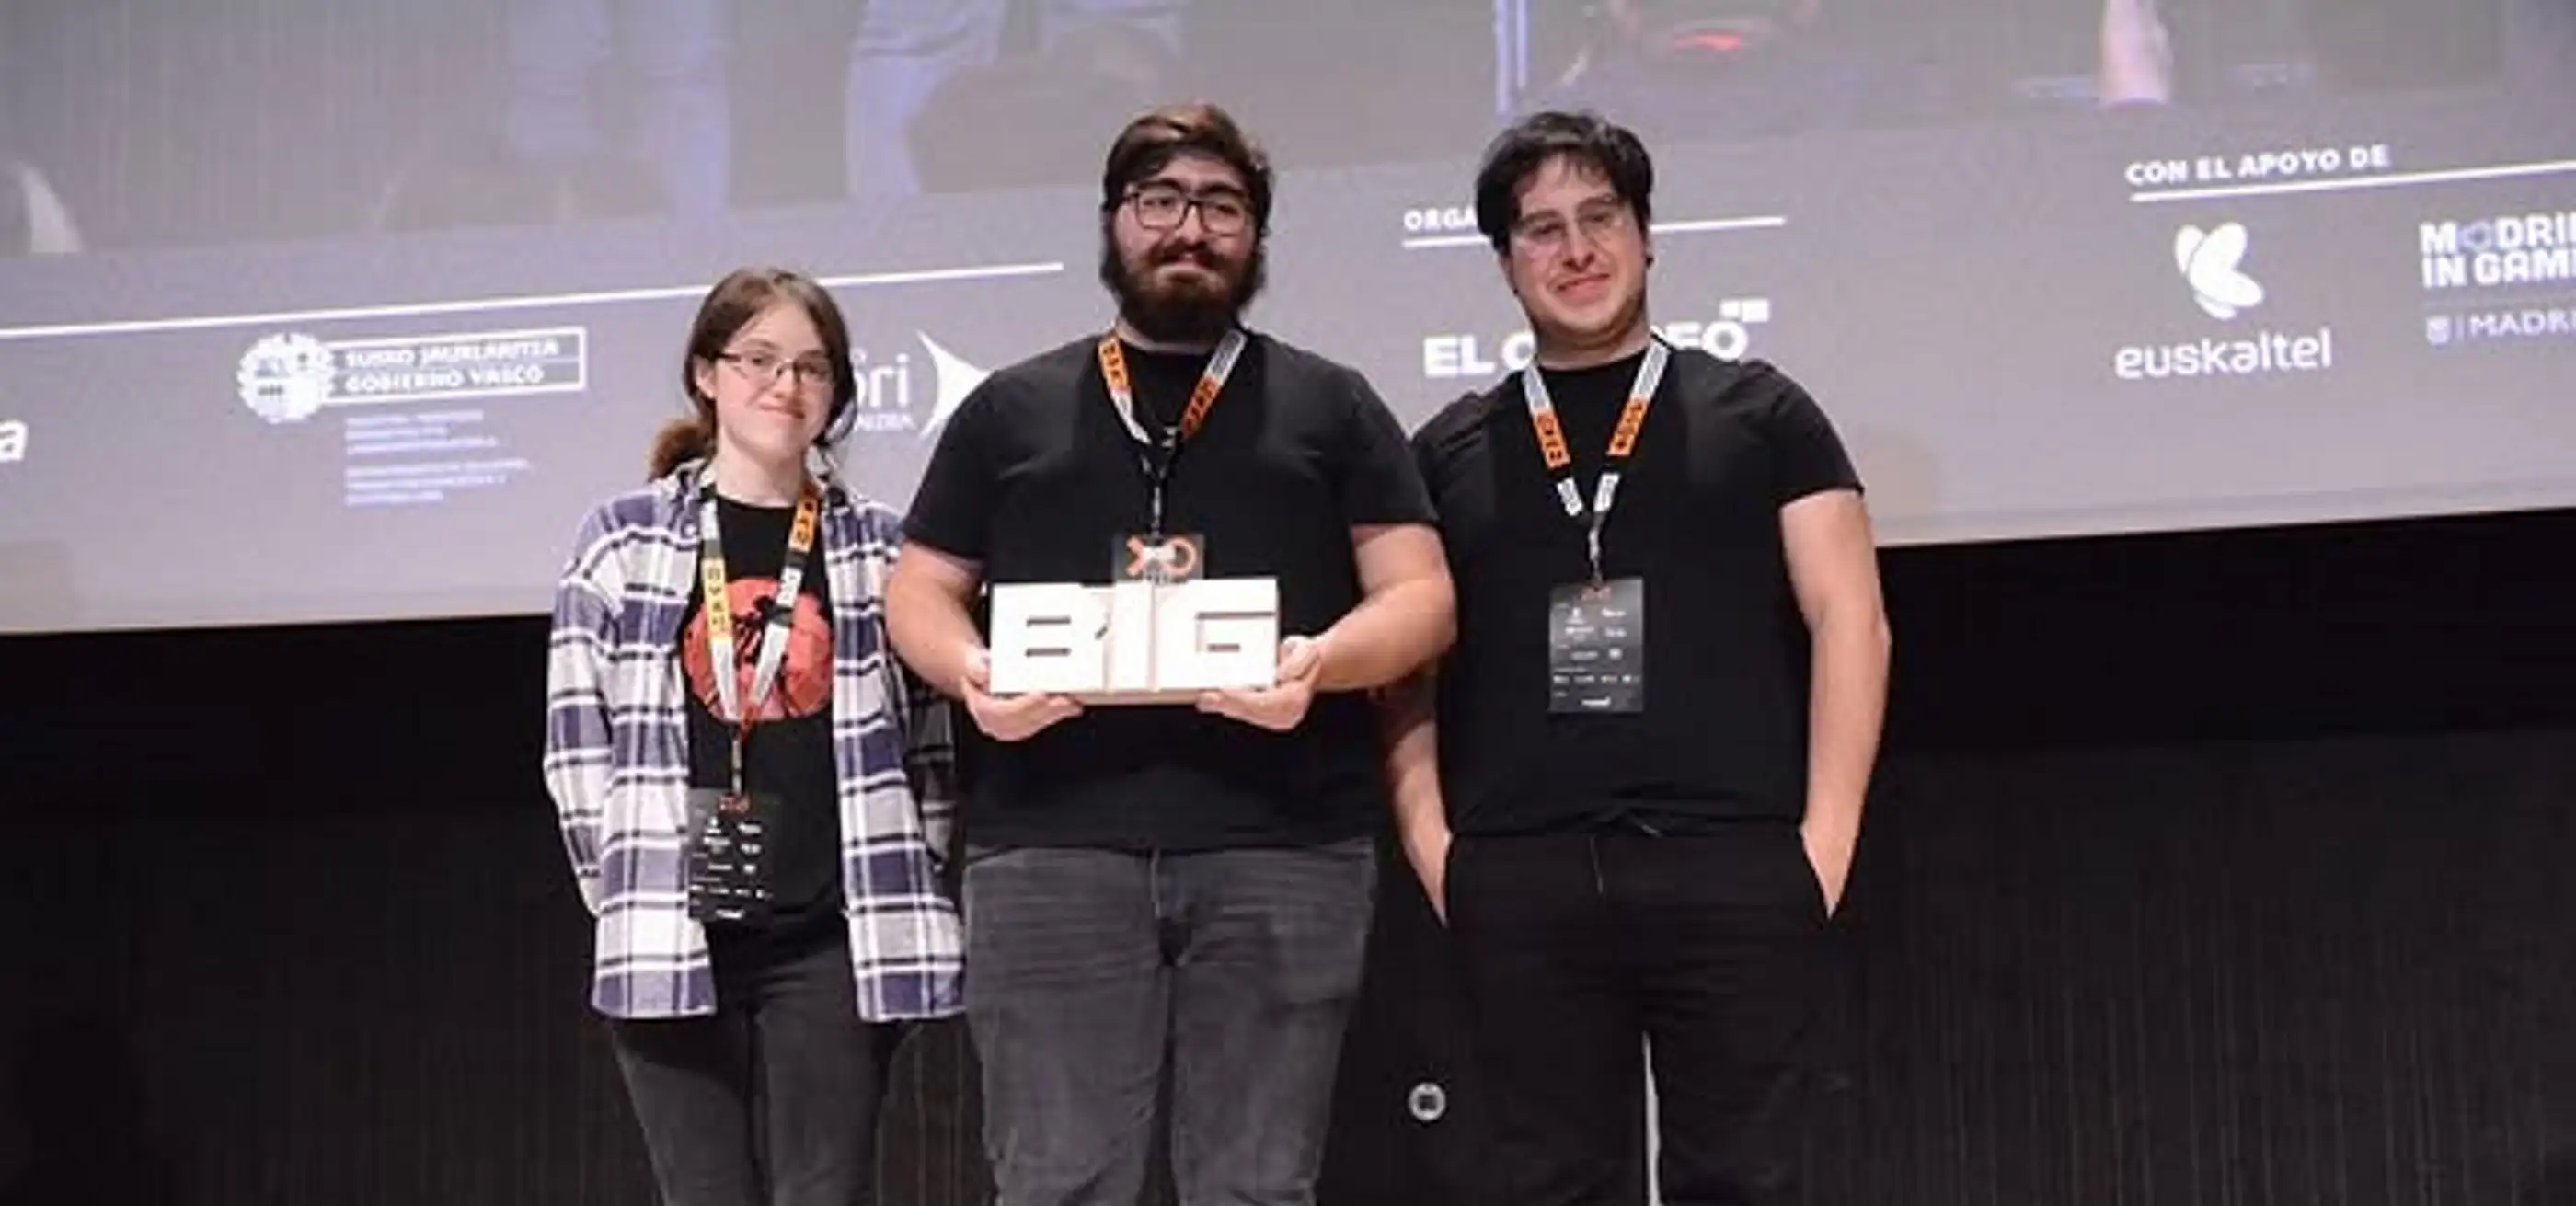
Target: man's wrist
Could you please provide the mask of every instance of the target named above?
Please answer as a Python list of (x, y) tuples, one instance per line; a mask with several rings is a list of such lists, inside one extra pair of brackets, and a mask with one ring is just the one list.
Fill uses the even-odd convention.
[(965, 643), (953, 663), (953, 673), (946, 687), (952, 698), (961, 701), (970, 698), (974, 667), (987, 655), (983, 646), (978, 642), (970, 640)]
[(1332, 629), (1328, 628), (1304, 638), (1312, 663), (1309, 680), (1319, 685), (1330, 680), (1331, 673)]

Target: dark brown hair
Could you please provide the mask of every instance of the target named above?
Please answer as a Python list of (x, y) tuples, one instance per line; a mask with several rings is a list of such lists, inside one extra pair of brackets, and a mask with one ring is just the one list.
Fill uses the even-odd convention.
[[(668, 423), (657, 435), (649, 458), (650, 478), (664, 477), (685, 461), (713, 453), (716, 431), (714, 401), (697, 389), (696, 372), (701, 365), (711, 363), (741, 330), (774, 304), (790, 301), (802, 307), (816, 328), (835, 371), (829, 416), (836, 422), (855, 400), (856, 385), (846, 321), (832, 296), (812, 278), (790, 269), (773, 268), (740, 268), (720, 280), (703, 299), (693, 323), (680, 367), (682, 388), (691, 405), (691, 415)], [(828, 439), (833, 426), (827, 422), (824, 438)]]
[(1563, 158), (1607, 180), (1617, 197), (1630, 207), (1639, 230), (1650, 229), (1654, 172), (1651, 156), (1635, 133), (1590, 112), (1542, 111), (1525, 117), (1496, 136), (1485, 152), (1475, 180), (1474, 199), (1478, 227), (1498, 253), (1508, 252), (1512, 227), (1519, 221), (1520, 191), (1552, 160)]
[(1104, 219), (1122, 204), (1129, 188), (1156, 173), (1181, 153), (1199, 153), (1225, 162), (1244, 178), (1253, 214), (1254, 235), (1266, 235), (1273, 197), (1273, 176), (1266, 154), (1224, 109), (1212, 103), (1196, 102), (1158, 107), (1132, 120), (1112, 144), (1103, 167), (1101, 210)]

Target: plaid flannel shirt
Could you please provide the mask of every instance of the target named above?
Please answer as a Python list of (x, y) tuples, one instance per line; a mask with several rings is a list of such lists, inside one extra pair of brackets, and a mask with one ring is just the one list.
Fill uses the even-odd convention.
[[(703, 462), (691, 462), (642, 489), (617, 497), (586, 517), (556, 592), (550, 643), (544, 772), (582, 899), (596, 919), (592, 1007), (611, 1018), (663, 1018), (710, 1014), (717, 1006), (706, 935), (688, 913), (684, 843), (689, 768), (686, 695), (676, 648), (697, 565)], [(884, 640), (883, 590), (896, 555), (899, 519), (890, 509), (827, 483), (821, 530), (834, 633), (831, 728), (837, 772), (843, 894), (861, 1017), (873, 1022), (955, 1015), (962, 1007), (963, 942), (957, 904), (942, 884), (957, 798), (949, 705), (904, 669)]]

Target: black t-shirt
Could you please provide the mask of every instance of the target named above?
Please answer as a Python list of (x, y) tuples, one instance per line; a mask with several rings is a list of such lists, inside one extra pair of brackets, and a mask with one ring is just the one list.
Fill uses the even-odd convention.
[[(1603, 535), (1604, 576), (1645, 580), (1644, 710), (1626, 715), (1551, 715), (1548, 709), (1548, 605), (1551, 588), (1588, 578), (1582, 522), (1567, 518), (1547, 476), (1515, 373), (1489, 393), (1461, 398), (1425, 424), (1412, 441), (1438, 510), (1459, 600), (1459, 639), (1442, 667), (1438, 711), (1443, 788), (1454, 829), (1469, 834), (1526, 833), (1638, 822), (1666, 831), (1723, 820), (1800, 817), (1805, 803), (1806, 633), (1789, 584), (1778, 514), (1785, 504), (1820, 490), (1858, 487), (1857, 477), (1830, 423), (1802, 388), (1762, 361), (1730, 364), (1696, 350), (1675, 352), (1650, 409)], [(1641, 355), (1614, 364), (1546, 376), (1587, 502)]]
[[(773, 818), (762, 870), (773, 904), (771, 930), (801, 927), (841, 912), (838, 791), (830, 722), (834, 645), (824, 552), (818, 539), (807, 557), (782, 665), (744, 748), (745, 789), (779, 794), (779, 814)], [(718, 513), (736, 643), (738, 702), (747, 705), (753, 673), (775, 604), (794, 508), (749, 505), (718, 497)], [(680, 654), (687, 692), (691, 786), (721, 790), (729, 786), (732, 728), (716, 719), (718, 702), (695, 562), (692, 558), (692, 593), (682, 620)]]
[[(1379, 739), (1364, 695), (1319, 695), (1299, 728), (1280, 735), (1184, 706), (1099, 706), (1020, 743), (979, 742), (963, 820), (966, 836), (977, 843), (1175, 850), (1324, 843), (1364, 833), (1385, 801)], [(1354, 526), (1430, 522), (1431, 509), (1399, 424), (1359, 373), (1267, 336), (1254, 336), (1197, 434), (1181, 447), (1166, 491), (1166, 530), (1205, 538), (1204, 577), (1275, 577), (1282, 636), (1323, 632), (1361, 600), (1350, 535)], [(1136, 445), (1110, 404), (1091, 337), (995, 373), (962, 404), (942, 434), (905, 523), (908, 538), (980, 565), (987, 583), (1110, 582), (1113, 542), (1148, 528), (1148, 492)], [(1125, 349), (1141, 420), (1149, 432), (1174, 422), (1208, 357), (1148, 354)]]

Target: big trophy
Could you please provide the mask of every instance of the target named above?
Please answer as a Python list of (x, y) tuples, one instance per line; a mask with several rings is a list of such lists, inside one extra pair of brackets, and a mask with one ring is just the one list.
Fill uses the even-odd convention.
[(1207, 691), (1275, 686), (1279, 631), (1277, 579), (1269, 577), (1197, 578), (1203, 546), (1194, 538), (1178, 537), (1158, 543), (1126, 540), (1116, 557), (1117, 578), (1107, 586), (1078, 583), (997, 583), (990, 587), (990, 689), (995, 695), (1062, 694), (1088, 705), (1187, 704)]

